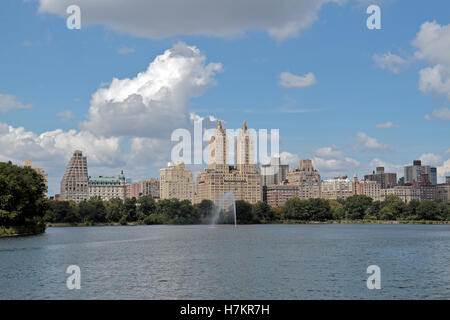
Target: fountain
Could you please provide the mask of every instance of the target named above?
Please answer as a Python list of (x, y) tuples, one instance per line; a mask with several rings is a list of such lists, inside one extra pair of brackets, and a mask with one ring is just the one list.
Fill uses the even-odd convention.
[(231, 207), (234, 219), (234, 223), (235, 227), (237, 226), (236, 211), (236, 206), (235, 199), (234, 195), (232, 191), (230, 191), (223, 195), (220, 204), (216, 209), (213, 217), (212, 224), (214, 225), (218, 223), (220, 219), (222, 223), (224, 221), (223, 217), (228, 216), (229, 211), (231, 213), (229, 209)]

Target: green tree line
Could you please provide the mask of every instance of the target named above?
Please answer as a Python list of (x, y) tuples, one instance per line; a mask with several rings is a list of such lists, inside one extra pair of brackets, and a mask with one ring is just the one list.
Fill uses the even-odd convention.
[[(237, 224), (279, 223), (300, 222), (324, 222), (334, 220), (362, 220), (441, 221), (450, 221), (450, 202), (428, 201), (412, 201), (406, 204), (398, 196), (390, 196), (384, 201), (374, 201), (370, 198), (362, 195), (356, 195), (343, 200), (335, 200), (315, 199), (301, 200), (297, 198), (290, 199), (280, 208), (273, 208), (264, 202), (253, 204), (240, 200), (236, 201)], [(150, 197), (145, 196), (138, 199), (132, 198), (124, 201), (118, 198), (103, 202), (100, 198), (95, 198), (79, 203), (63, 201), (50, 201), (45, 216), (45, 221), (52, 223), (83, 223), (87, 224), (106, 223), (119, 223), (124, 225), (129, 223), (148, 224), (206, 224), (211, 223), (217, 210), (213, 202), (205, 199), (201, 203), (192, 205), (190, 201), (173, 199), (163, 200), (157, 202)], [(234, 215), (228, 211), (220, 213), (218, 223), (234, 223)]]

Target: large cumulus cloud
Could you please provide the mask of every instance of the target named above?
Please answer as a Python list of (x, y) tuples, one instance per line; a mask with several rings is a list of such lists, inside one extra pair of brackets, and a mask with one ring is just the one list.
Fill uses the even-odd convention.
[(124, 136), (155, 137), (170, 138), (170, 133), (176, 128), (185, 128), (190, 121), (189, 106), (189, 99), (201, 95), (205, 89), (215, 83), (214, 75), (222, 69), (222, 65), (218, 63), (205, 63), (206, 58), (197, 48), (183, 43), (178, 43), (172, 48), (167, 50), (153, 61), (145, 71), (132, 78), (119, 79), (114, 78), (108, 88), (101, 88), (93, 94), (86, 122), (82, 123), (81, 128), (101, 135)]

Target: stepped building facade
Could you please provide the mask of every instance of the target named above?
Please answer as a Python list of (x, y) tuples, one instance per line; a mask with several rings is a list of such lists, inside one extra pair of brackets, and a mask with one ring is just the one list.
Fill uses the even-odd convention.
[(197, 193), (194, 202), (199, 203), (203, 200), (211, 200), (217, 205), (219, 205), (224, 195), (231, 191), (236, 200), (244, 200), (251, 203), (255, 203), (262, 200), (262, 182), (261, 175), (256, 168), (255, 159), (255, 145), (245, 121), (241, 130), (236, 137), (235, 152), (235, 158), (236, 166), (230, 166), (228, 162), (229, 148), (226, 131), (222, 126), (221, 120), (218, 124), (210, 140), (208, 148), (209, 162), (208, 168), (197, 176)]
[(66, 170), (61, 182), (60, 189), (60, 197), (62, 201), (74, 201), (78, 203), (85, 200), (88, 200), (89, 196), (89, 191), (88, 187), (89, 181), (87, 163), (87, 159), (85, 155), (84, 157), (81, 150), (75, 150), (66, 168)]

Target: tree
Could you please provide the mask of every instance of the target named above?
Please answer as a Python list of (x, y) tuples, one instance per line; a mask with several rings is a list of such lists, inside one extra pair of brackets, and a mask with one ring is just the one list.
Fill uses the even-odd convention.
[(305, 200), (301, 200), (298, 198), (292, 198), (288, 200), (287, 200), (281, 209), (281, 212), (283, 219), (290, 220), (294, 220), (309, 221), (311, 218), (311, 214), (308, 210), (307, 205)]
[(235, 202), (236, 208), (236, 219), (238, 224), (248, 224), (255, 223), (255, 221), (252, 210), (252, 205), (249, 203), (243, 200), (238, 200)]
[(148, 196), (142, 196), (144, 197), (140, 197), (137, 201), (137, 217), (139, 221), (144, 221), (145, 218), (156, 212), (156, 205), (155, 201), (152, 197)]
[(373, 201), (370, 206), (366, 210), (364, 218), (369, 219), (375, 220), (379, 220), (380, 218), (380, 213), (382, 206), (382, 202), (380, 201)]
[(48, 212), (52, 214), (46, 214), (46, 222), (65, 223), (75, 223), (82, 222), (78, 211), (78, 207), (74, 201), (49, 201), (49, 208)]
[(345, 200), (345, 206), (344, 206), (346, 214), (349, 219), (355, 220), (362, 219), (364, 216), (366, 211), (370, 206), (371, 205), (373, 200), (369, 197), (364, 195), (353, 195)]
[(321, 199), (318, 198), (314, 199), (310, 199), (306, 200), (306, 209), (310, 214), (310, 219), (314, 221), (326, 221), (332, 219), (332, 217), (330, 205), (328, 201), (324, 199)]
[(135, 197), (134, 197), (130, 199), (125, 199), (123, 208), (122, 213), (122, 217), (124, 217), (126, 221), (130, 222), (134, 222), (137, 221), (137, 211), (136, 207), (137, 201)]
[(275, 215), (275, 213), (272, 207), (270, 206), (265, 202), (260, 201), (252, 205), (253, 215), (257, 221), (261, 222), (269, 222), (273, 220)]
[(437, 201), (422, 201), (417, 208), (416, 213), (417, 211), (417, 217), (421, 220), (442, 220), (440, 206)]
[(205, 223), (210, 223), (212, 217), (215, 212), (216, 208), (213, 201), (209, 200), (203, 200), (199, 203), (194, 205), (194, 208), (198, 213), (202, 222)]
[(106, 221), (106, 208), (104, 203), (100, 197), (93, 197), (88, 200), (79, 203), (79, 214), (82, 220), (87, 223), (101, 223)]
[(395, 220), (401, 217), (405, 216), (406, 209), (407, 209), (406, 205), (401, 198), (395, 195), (389, 195), (382, 204), (382, 208), (380, 212), (380, 218), (383, 220)]
[(106, 221), (109, 222), (119, 222), (121, 218), (124, 211), (124, 204), (122, 199), (118, 198), (112, 198), (111, 200), (106, 203)]
[(340, 220), (345, 218), (345, 214), (344, 205), (340, 202), (336, 200), (329, 200), (328, 202), (330, 207), (330, 211), (332, 216), (332, 219), (336, 220)]
[(41, 222), (43, 217), (47, 209), (48, 203), (44, 196), (45, 188), (43, 177), (31, 168), (24, 168), (14, 165), (10, 162), (6, 163), (0, 162), (0, 225), (6, 226), (34, 225)]
[(404, 217), (405, 218), (413, 220), (419, 220), (419, 218), (417, 214), (417, 208), (419, 207), (420, 203), (420, 201), (416, 199), (413, 199), (407, 204), (405, 212)]

